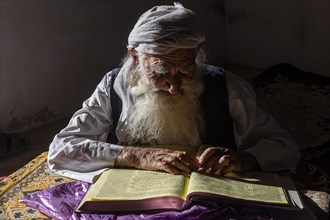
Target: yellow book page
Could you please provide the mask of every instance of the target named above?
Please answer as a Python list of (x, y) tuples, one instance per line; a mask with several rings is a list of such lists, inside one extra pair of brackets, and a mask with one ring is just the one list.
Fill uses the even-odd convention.
[(111, 169), (104, 172), (97, 182), (92, 187), (94, 188), (89, 193), (90, 200), (136, 200), (167, 196), (172, 196), (184, 199), (186, 198), (187, 189), (189, 180), (189, 177), (182, 175), (177, 175), (156, 171), (152, 171), (129, 169)]
[(226, 177), (220, 177), (220, 178), (208, 176), (194, 172), (191, 174), (191, 178), (190, 184), (188, 188), (188, 194), (194, 192), (201, 192), (214, 194), (231, 198), (262, 202), (278, 204), (289, 204), (284, 193), (283, 189), (275, 184), (276, 178), (273, 179), (273, 185), (264, 185), (255, 178), (244, 177), (245, 181), (241, 181)]

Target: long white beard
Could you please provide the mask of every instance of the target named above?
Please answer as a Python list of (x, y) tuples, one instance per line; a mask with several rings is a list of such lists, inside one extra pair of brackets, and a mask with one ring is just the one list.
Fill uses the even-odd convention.
[(203, 118), (199, 101), (199, 97), (203, 91), (203, 83), (199, 76), (195, 78), (189, 87), (183, 87), (183, 93), (178, 95), (173, 95), (163, 92), (155, 91), (151, 86), (147, 84), (147, 79), (142, 76), (145, 74), (140, 74), (140, 78), (135, 82), (131, 88), (132, 98), (134, 104), (130, 108), (128, 120), (128, 135), (125, 141), (127, 145), (176, 145), (197, 146), (200, 144), (204, 126)]

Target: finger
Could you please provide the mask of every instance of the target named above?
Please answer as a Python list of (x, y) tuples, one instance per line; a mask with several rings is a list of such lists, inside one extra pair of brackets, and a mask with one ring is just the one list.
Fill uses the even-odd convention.
[(233, 154), (229, 155), (224, 155), (219, 161), (219, 172), (217, 172), (218, 174), (223, 175), (224, 175), (230, 172), (234, 172), (238, 171), (239, 166), (240, 162), (236, 156), (235, 155), (237, 154)]
[(225, 166), (222, 170), (222, 175), (224, 175), (230, 172), (236, 171), (235, 170), (236, 166), (234, 162), (229, 163), (226, 167)]
[(242, 166), (240, 159), (238, 157), (234, 157), (233, 160), (232, 159), (226, 171), (226, 173), (231, 172), (241, 172)]
[(192, 162), (190, 164), (194, 166), (194, 167), (196, 170), (199, 166), (199, 161), (195, 156), (188, 153), (187, 154), (188, 159)]
[(170, 153), (169, 153), (161, 158), (161, 159), (166, 161), (168, 162), (172, 162), (178, 160), (182, 161), (182, 163), (184, 163), (189, 167), (194, 170), (196, 170), (199, 166), (199, 164), (197, 158), (187, 152), (181, 151), (175, 151)]
[(161, 159), (161, 160), (167, 164), (172, 166), (178, 170), (181, 171), (188, 173), (192, 172), (191, 171), (189, 164), (188, 164), (179, 159), (180, 154), (176, 153), (172, 153), (165, 156)]
[(153, 165), (153, 166), (148, 169), (149, 170), (158, 170), (167, 172), (173, 174), (180, 174), (180, 170), (179, 170), (175, 167), (170, 164), (170, 163), (163, 161), (162, 162), (158, 162)]
[(189, 165), (188, 165), (180, 160), (178, 159), (174, 161), (173, 161), (171, 165), (177, 168), (177, 169), (182, 171), (186, 173), (191, 173), (191, 169), (190, 169)]
[(219, 169), (215, 171), (214, 174), (215, 175), (219, 176), (223, 175), (223, 170), (221, 169)]
[(218, 157), (214, 157), (210, 158), (207, 162), (200, 166), (201, 167), (197, 170), (200, 172), (205, 173), (212, 173), (214, 170), (214, 168), (217, 163), (219, 159)]
[(181, 161), (189, 166), (192, 170), (196, 170), (199, 166), (199, 163), (196, 157), (186, 152), (185, 152), (178, 154), (178, 157)]
[(231, 155), (226, 155), (222, 156), (219, 160), (219, 162), (215, 165), (214, 170), (215, 170), (214, 173), (215, 175), (219, 175), (220, 176), (225, 174), (229, 172), (228, 169), (231, 165), (232, 160)]
[(202, 153), (203, 154), (199, 157), (199, 161), (200, 165), (202, 165), (206, 163), (209, 159), (210, 158), (212, 157), (216, 154), (220, 152), (220, 148), (212, 147), (208, 148)]

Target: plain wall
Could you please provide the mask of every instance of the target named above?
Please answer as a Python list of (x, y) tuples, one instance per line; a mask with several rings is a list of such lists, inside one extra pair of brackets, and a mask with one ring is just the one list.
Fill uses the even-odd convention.
[(303, 70), (330, 77), (330, 0), (279, 0), (224, 0), (225, 15), (227, 23), (227, 61), (230, 63), (262, 68), (266, 68), (278, 63), (285, 62), (290, 63)]

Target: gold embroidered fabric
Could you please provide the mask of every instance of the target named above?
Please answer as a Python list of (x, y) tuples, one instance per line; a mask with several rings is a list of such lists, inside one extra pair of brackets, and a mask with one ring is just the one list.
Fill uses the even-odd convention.
[(27, 195), (62, 183), (71, 181), (73, 180), (59, 175), (53, 172), (48, 168), (47, 162), (47, 152), (43, 152), (23, 167), (7, 177), (7, 178), (0, 182), (0, 219), (50, 219), (37, 210), (27, 206), (18, 201)]

